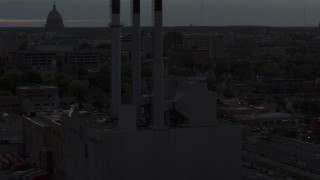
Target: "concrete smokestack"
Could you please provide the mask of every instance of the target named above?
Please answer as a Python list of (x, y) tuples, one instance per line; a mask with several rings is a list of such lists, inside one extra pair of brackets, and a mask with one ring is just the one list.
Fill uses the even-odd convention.
[(118, 117), (120, 105), (121, 105), (121, 34), (120, 13), (120, 0), (112, 0), (111, 3), (111, 9), (112, 13), (111, 18), (111, 25), (110, 23), (112, 34), (112, 51), (111, 68), (112, 66), (111, 74), (112, 80), (111, 85), (112, 83), (111, 96), (111, 101), (112, 116), (114, 117)]
[(153, 2), (154, 8), (154, 50), (153, 73), (153, 128), (163, 128), (165, 127), (164, 122), (164, 88), (163, 71), (164, 67), (163, 62), (163, 23), (162, 4), (162, 0), (154, 0), (154, 4)]
[(140, 0), (132, 0), (132, 21), (133, 29), (132, 33), (133, 43), (132, 49), (133, 73), (133, 104), (136, 106), (137, 110), (137, 114), (139, 114), (140, 109), (141, 89), (141, 32), (140, 11)]

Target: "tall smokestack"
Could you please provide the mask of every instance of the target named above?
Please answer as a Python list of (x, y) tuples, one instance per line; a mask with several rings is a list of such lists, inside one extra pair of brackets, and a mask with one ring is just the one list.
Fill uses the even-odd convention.
[(154, 8), (154, 50), (153, 73), (153, 128), (161, 128), (165, 127), (164, 122), (164, 94), (163, 65), (163, 29), (162, 0), (154, 0), (154, 4), (153, 2)]
[(136, 106), (137, 110), (137, 114), (139, 114), (140, 107), (141, 91), (141, 36), (140, 9), (140, 0), (132, 0), (132, 18), (133, 30), (132, 34), (133, 40), (132, 52), (133, 70), (133, 104)]
[(118, 117), (119, 110), (121, 103), (121, 34), (120, 13), (120, 0), (112, 0), (111, 3), (111, 9), (112, 13), (111, 18), (111, 24), (110, 24), (112, 32), (112, 57), (111, 62), (112, 72), (111, 77), (112, 75), (112, 86), (111, 95), (112, 103), (111, 101), (112, 116), (114, 117)]

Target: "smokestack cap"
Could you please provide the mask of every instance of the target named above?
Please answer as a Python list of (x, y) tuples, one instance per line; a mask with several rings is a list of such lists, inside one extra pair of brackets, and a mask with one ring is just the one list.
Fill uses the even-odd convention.
[(140, 14), (140, 0), (133, 0), (133, 13)]
[(162, 5), (163, 7), (162, 0), (155, 0), (154, 4), (155, 2), (155, 11), (162, 11)]
[(112, 0), (112, 14), (120, 14), (120, 0)]

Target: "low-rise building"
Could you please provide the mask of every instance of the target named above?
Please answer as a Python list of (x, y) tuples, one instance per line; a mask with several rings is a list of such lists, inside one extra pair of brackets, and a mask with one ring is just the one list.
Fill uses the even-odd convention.
[(55, 110), (59, 108), (59, 91), (57, 87), (53, 86), (26, 86), (22, 87), (17, 87), (16, 90), (16, 94), (21, 100), (22, 108), (22, 112), (27, 113), (29, 113), (39, 111), (51, 111)]
[(203, 51), (207, 53), (207, 57), (210, 59), (224, 58), (232, 56), (229, 54), (231, 53), (226, 52), (227, 46), (233, 44), (233, 34), (228, 33), (224, 34), (214, 33), (193, 33), (189, 34), (185, 34), (183, 38), (183, 48), (185, 51), (194, 52), (199, 52)]
[(74, 52), (70, 52), (66, 53), (65, 62), (66, 65), (73, 67), (85, 66), (86, 67), (96, 67), (100, 65), (100, 56), (98, 52), (92, 51), (72, 51)]
[(21, 112), (21, 99), (19, 97), (15, 96), (0, 96), (0, 113), (3, 112), (16, 114), (20, 114)]
[(56, 58), (56, 54), (52, 52), (29, 51), (28, 51), (17, 51), (19, 52), (12, 53), (11, 56), (11, 61), (12, 61), (17, 64), (24, 64), (29, 65), (35, 70), (36, 70), (44, 76), (53, 74), (56, 72), (57, 64)]
[(15, 52), (19, 50), (19, 48), (22, 44), (23, 40), (22, 39), (19, 35), (16, 34), (2, 33), (0, 35), (0, 58), (5, 58), (9, 56), (10, 56), (10, 54)]
[(33, 160), (34, 162), (41, 170), (51, 172), (52, 174), (52, 178), (57, 180), (62, 179), (63, 173), (63, 163), (62, 159), (63, 155), (63, 131), (61, 119), (61, 115), (56, 113), (46, 113), (40, 112), (33, 115), (34, 116), (24, 117), (23, 121), (24, 125), (24, 146), (25, 154)]
[(314, 81), (310, 81), (303, 79), (298, 79), (282, 78), (264, 77), (260, 77), (261, 82), (265, 85), (266, 88), (264, 89), (265, 93), (270, 94), (293, 94), (291, 95), (298, 94), (313, 94), (314, 92), (315, 85)]

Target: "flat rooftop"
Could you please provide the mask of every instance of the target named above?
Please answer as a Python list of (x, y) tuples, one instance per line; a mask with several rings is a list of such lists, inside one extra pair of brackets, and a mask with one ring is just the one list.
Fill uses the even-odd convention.
[[(73, 114), (71, 118), (66, 114), (64, 114), (62, 119), (64, 122), (67, 121), (72, 121), (73, 123), (77, 123), (86, 127), (92, 129), (103, 132), (111, 132), (120, 131), (120, 129), (118, 125), (118, 121), (119, 120), (110, 118), (110, 116), (106, 113), (95, 113), (83, 111), (77, 114)], [(218, 126), (229, 126), (240, 125), (237, 123), (233, 123), (229, 121), (226, 121), (222, 119), (218, 119), (219, 124), (210, 126), (207, 127)], [(180, 129), (193, 128), (195, 126), (192, 126), (185, 124), (181, 124), (180, 126), (170, 127), (168, 127), (168, 131), (170, 129)], [(149, 128), (145, 127), (137, 127), (137, 131), (146, 130), (150, 129)], [(206, 126), (202, 126), (200, 127), (204, 127)]]
[(66, 121), (73, 121), (76, 123), (78, 123), (85, 126), (86, 127), (98, 130), (103, 132), (114, 131), (118, 129), (118, 122), (115, 120), (110, 118), (110, 116), (106, 113), (90, 112), (84, 111), (81, 111), (73, 113), (71, 117), (69, 117), (69, 115), (65, 113), (63, 117), (63, 120)]
[(62, 120), (61, 114), (57, 113), (53, 113), (39, 112), (38, 114), (37, 112), (35, 116), (27, 117), (26, 118), (31, 121), (39, 125), (40, 126), (45, 127), (53, 125), (53, 123), (60, 125), (61, 123), (61, 118)]

